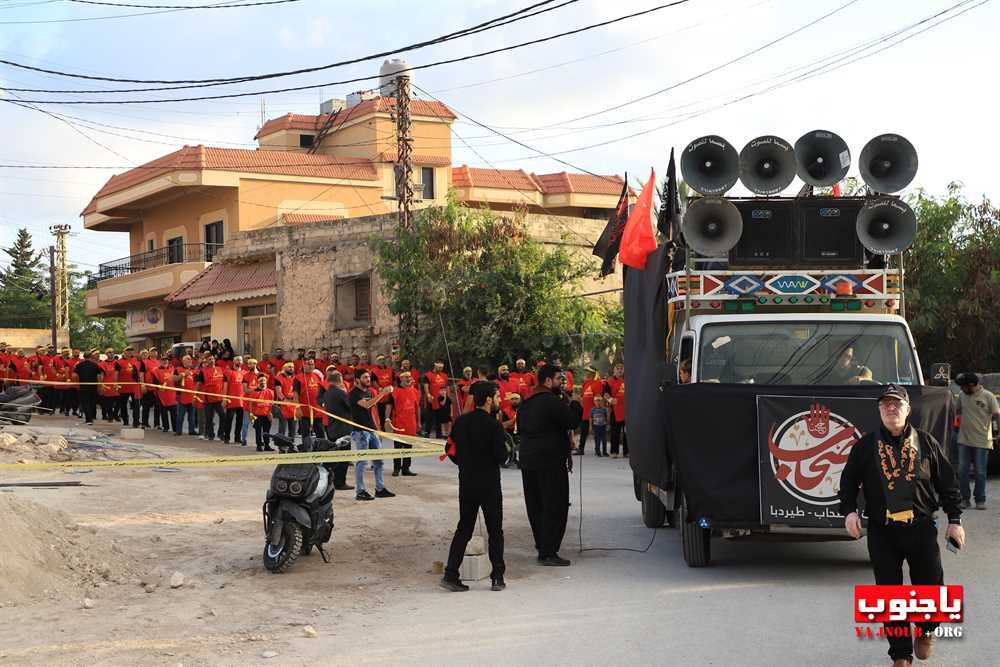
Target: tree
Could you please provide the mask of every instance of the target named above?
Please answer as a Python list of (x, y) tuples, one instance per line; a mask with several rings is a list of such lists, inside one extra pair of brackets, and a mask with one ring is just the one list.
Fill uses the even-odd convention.
[(909, 200), (919, 220), (915, 242), (905, 259), (907, 316), (923, 362), (950, 362), (955, 370), (991, 371), (1000, 367), (1000, 331), (997, 326), (996, 304), (1000, 298), (1000, 211), (985, 197), (976, 205), (963, 198), (960, 184), (951, 183), (945, 196), (934, 197), (921, 190)]
[(97, 318), (86, 315), (86, 286), (91, 276), (90, 272), (76, 272), (74, 267), (70, 267), (70, 316), (69, 321), (71, 346), (85, 351), (96, 348), (102, 351), (110, 346), (120, 351), (127, 343), (125, 332), (125, 320), (121, 318)]
[(26, 228), (20, 228), (12, 246), (2, 249), (7, 256), (8, 265), (0, 274), (0, 325), (15, 328), (45, 328), (50, 326), (51, 319), (48, 283), (44, 273), (48, 269), (43, 263), (42, 252), (33, 250), (31, 235)]
[(411, 230), (399, 230), (395, 238), (372, 238), (372, 245), (388, 308), (401, 322), (401, 343), (404, 351), (422, 365), (450, 355), (454, 364), (466, 364), (511, 362), (518, 357), (535, 358), (557, 354), (568, 362), (579, 358), (582, 334), (603, 332), (606, 327), (606, 308), (573, 294), (581, 278), (594, 268), (562, 248), (548, 249), (528, 236), (523, 215), (498, 216), (485, 209), (470, 209), (450, 197), (445, 206), (425, 209), (415, 216)]

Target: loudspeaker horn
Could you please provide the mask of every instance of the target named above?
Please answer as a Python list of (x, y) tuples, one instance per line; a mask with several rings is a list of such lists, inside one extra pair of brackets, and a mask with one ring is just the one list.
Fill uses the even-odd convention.
[(917, 222), (915, 214), (907, 204), (896, 198), (885, 196), (867, 200), (856, 220), (856, 233), (863, 246), (871, 252), (880, 255), (887, 255), (901, 253), (912, 245), (916, 234)]
[(742, 235), (743, 226), (742, 217), (736, 206), (726, 199), (717, 197), (706, 197), (695, 200), (687, 209), (682, 224), (682, 233), (687, 245), (701, 255), (711, 257), (724, 255), (737, 245)]
[(796, 173), (795, 155), (791, 145), (785, 140), (773, 135), (766, 135), (752, 139), (739, 153), (740, 171), (740, 179), (744, 186), (756, 194), (767, 196), (778, 194), (792, 182)]
[(845, 141), (835, 133), (823, 130), (815, 130), (805, 134), (796, 141), (794, 148), (798, 177), (807, 184), (818, 187), (830, 186), (842, 180), (847, 173), (851, 163), (850, 151)]
[(715, 135), (707, 135), (689, 143), (682, 154), (681, 169), (683, 177), (690, 187), (702, 195), (711, 196), (724, 194), (735, 184), (739, 177), (739, 156), (733, 146), (723, 138)]
[(869, 141), (862, 150), (859, 163), (859, 170), (866, 184), (876, 191), (883, 193), (892, 193), (900, 191), (910, 183), (916, 174), (918, 166), (917, 152), (908, 140), (897, 134), (882, 134)]

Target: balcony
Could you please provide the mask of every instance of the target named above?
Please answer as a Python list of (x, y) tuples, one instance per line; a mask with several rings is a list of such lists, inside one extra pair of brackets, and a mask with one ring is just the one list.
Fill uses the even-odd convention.
[(131, 308), (158, 301), (179, 288), (209, 265), (222, 248), (222, 244), (185, 244), (171, 246), (127, 257), (100, 265), (97, 274), (92, 276), (87, 286), (86, 311), (89, 316), (121, 315)]

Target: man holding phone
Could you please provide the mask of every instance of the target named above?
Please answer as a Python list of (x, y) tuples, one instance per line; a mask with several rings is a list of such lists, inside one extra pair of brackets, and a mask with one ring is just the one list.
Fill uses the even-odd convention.
[[(863, 527), (856, 507), (859, 489), (863, 490), (868, 518), (868, 549), (877, 585), (903, 585), (902, 562), (908, 561), (912, 585), (944, 585), (943, 571), (937, 539), (938, 531), (934, 514), (940, 505), (948, 517), (946, 536), (955, 549), (962, 549), (966, 540), (961, 522), (962, 506), (956, 476), (939, 443), (928, 433), (917, 429), (909, 423), (910, 403), (907, 391), (898, 385), (889, 384), (877, 400), (881, 427), (858, 440), (852, 448), (840, 479), (840, 511), (845, 517), (845, 528), (852, 537), (860, 539)], [(914, 655), (923, 661), (932, 654), (936, 623), (920, 624), (923, 633), (914, 641), (909, 623), (885, 623), (894, 667), (907, 667)]]

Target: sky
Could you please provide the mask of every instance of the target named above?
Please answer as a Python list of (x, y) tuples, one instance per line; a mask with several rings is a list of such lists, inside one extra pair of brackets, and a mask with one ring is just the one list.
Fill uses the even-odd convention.
[[(679, 151), (695, 137), (717, 133), (739, 148), (758, 135), (775, 134), (792, 142), (814, 128), (836, 132), (848, 142), (855, 162), (867, 140), (891, 131), (909, 138), (919, 153), (919, 172), (907, 192), (920, 188), (941, 195), (951, 181), (963, 182), (967, 198), (1000, 197), (997, 178), (1000, 41), (1000, 0), (689, 0), (682, 4), (549, 42), (413, 72), (414, 84), (459, 112), (453, 135), (453, 163), (547, 173), (564, 170), (627, 174), (633, 185), (646, 180), (652, 167), (662, 176), (671, 146)], [(0, 60), (93, 76), (170, 80), (244, 76), (320, 65), (392, 49), (472, 26), (533, 4), (530, 0), (391, 2), (387, 0), (304, 0), (267, 6), (176, 11), (118, 8), (61, 0), (0, 0)], [(0, 164), (103, 167), (99, 169), (0, 168), (0, 247), (9, 245), (19, 227), (29, 227), (39, 248), (50, 243), (49, 225), (71, 223), (70, 258), (84, 270), (128, 254), (127, 234), (84, 230), (79, 213), (109, 176), (190, 144), (252, 148), (264, 101), (268, 118), (291, 112), (317, 114), (320, 101), (376, 85), (374, 80), (293, 92), (257, 94), (233, 99), (150, 104), (76, 105), (37, 102), (38, 111), (0, 102)], [(665, 0), (580, 0), (523, 21), (398, 56), (416, 65), (504, 47), (652, 8)], [(0, 65), (0, 100), (139, 99), (261, 91), (377, 75), (381, 58), (322, 72), (184, 91), (82, 96), (7, 91), (11, 88), (92, 89), (145, 86), (73, 79)], [(213, 0), (106, 0), (122, 4), (199, 5)], [(957, 5), (954, 9), (894, 37), (884, 38)], [(60, 120), (40, 110), (73, 117)]]

